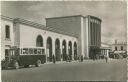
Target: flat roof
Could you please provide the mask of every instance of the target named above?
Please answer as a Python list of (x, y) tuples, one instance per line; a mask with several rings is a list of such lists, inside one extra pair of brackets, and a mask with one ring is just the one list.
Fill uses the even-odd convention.
[(82, 16), (84, 15), (73, 15), (69, 16), (65, 16), (55, 17), (45, 18), (46, 20), (49, 19), (58, 19), (63, 18), (76, 17), (83, 17), (84, 18), (89, 17), (97, 19), (100, 21), (101, 21), (101, 19), (97, 17), (90, 15)]
[(69, 16), (64, 16), (56, 17), (44, 18), (47, 19), (56, 19), (63, 18), (76, 17), (85, 17), (82, 15), (73, 15)]

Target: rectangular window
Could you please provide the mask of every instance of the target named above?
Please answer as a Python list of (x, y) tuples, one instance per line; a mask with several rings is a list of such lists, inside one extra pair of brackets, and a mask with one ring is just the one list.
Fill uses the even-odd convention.
[(123, 50), (123, 46), (121, 46), (121, 50)]
[(10, 39), (10, 27), (11, 26), (7, 25), (5, 27), (5, 38)]
[(115, 50), (117, 50), (117, 47), (115, 45)]
[(5, 49), (5, 57), (8, 57), (9, 55), (9, 49)]
[(93, 45), (93, 31), (92, 26), (93, 28), (92, 23), (91, 21), (90, 26), (90, 33), (91, 41), (91, 45)]

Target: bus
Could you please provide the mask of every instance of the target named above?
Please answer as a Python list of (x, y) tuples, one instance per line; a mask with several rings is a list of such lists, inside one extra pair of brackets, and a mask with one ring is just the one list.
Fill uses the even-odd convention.
[(18, 48), (14, 47), (14, 48), (9, 49), (9, 55), (6, 57), (5, 58), (4, 62), (3, 60), (1, 64), (2, 65), (2, 69), (7, 69), (9, 67), (15, 67), (13, 68), (18, 69), (20, 66), (29, 67), (29, 65), (35, 65), (37, 67), (41, 66), (40, 65), (45, 63), (46, 61), (45, 49), (42, 47), (28, 48)]

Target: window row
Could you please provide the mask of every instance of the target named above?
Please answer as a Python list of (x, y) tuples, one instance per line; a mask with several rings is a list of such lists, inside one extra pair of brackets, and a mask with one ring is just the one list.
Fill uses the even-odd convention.
[[(123, 50), (123, 46), (120, 46), (120, 50)], [(117, 46), (115, 46), (115, 50), (118, 50)]]

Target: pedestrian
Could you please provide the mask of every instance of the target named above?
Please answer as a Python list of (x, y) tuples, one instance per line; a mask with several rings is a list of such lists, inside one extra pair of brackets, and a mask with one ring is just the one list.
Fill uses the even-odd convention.
[(79, 62), (81, 62), (81, 55), (79, 55)]
[(53, 55), (53, 62), (55, 65), (56, 61), (54, 54)]
[(81, 62), (83, 62), (83, 56), (81, 54)]
[(95, 61), (95, 58), (93, 54), (93, 61)]
[(68, 62), (70, 62), (70, 56), (68, 54)]
[(65, 56), (66, 62), (68, 62), (68, 55), (66, 53)]
[(106, 64), (108, 62), (108, 58), (109, 57), (105, 56)]
[(66, 62), (68, 62), (68, 55), (66, 53)]

